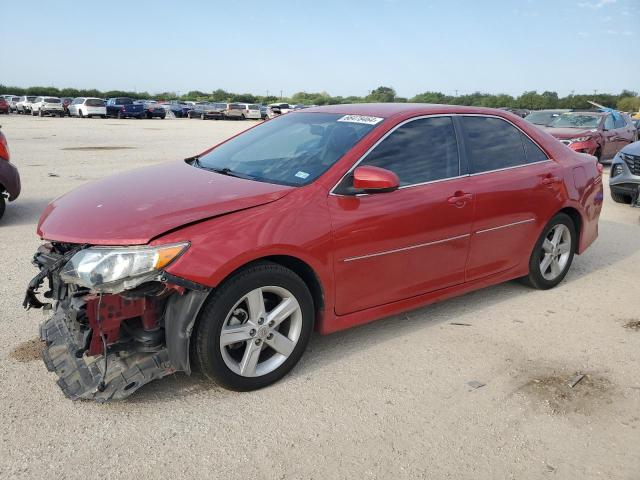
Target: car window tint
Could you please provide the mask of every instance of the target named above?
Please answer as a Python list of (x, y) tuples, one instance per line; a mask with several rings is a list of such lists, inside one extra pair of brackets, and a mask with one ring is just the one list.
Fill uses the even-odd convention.
[(616, 129), (621, 128), (625, 128), (626, 126), (626, 122), (622, 115), (618, 115), (618, 119), (614, 119), (614, 124)]
[(526, 159), (521, 132), (511, 124), (501, 119), (492, 117), (474, 116), (464, 116), (462, 120), (468, 153), (472, 164), (473, 172), (476, 173), (506, 168), (526, 164)]
[(431, 117), (411, 121), (397, 128), (367, 155), (360, 165), (369, 165), (387, 169), (397, 174), (400, 180), (400, 185), (403, 186), (454, 177), (460, 175), (458, 147), (453, 123), (451, 117)]
[(526, 159), (527, 163), (533, 163), (548, 160), (548, 157), (541, 148), (537, 145), (528, 137), (521, 132), (521, 136), (525, 151)]
[(612, 115), (607, 115), (604, 123), (604, 127), (606, 130), (610, 130), (615, 129), (615, 123), (613, 119)]

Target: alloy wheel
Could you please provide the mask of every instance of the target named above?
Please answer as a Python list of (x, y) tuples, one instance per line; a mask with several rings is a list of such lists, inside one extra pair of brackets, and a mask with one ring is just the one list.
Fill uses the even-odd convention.
[(568, 227), (563, 224), (556, 224), (547, 234), (542, 244), (542, 254), (540, 258), (540, 271), (544, 279), (552, 281), (559, 277), (564, 271), (570, 258), (572, 243), (571, 233)]
[(264, 286), (251, 291), (241, 298), (229, 312), (222, 326), (219, 345), (224, 362), (231, 371), (244, 377), (258, 377), (271, 373), (283, 364), (293, 352), (302, 332), (303, 320), (301, 307), (294, 295), (286, 289), (278, 286)]

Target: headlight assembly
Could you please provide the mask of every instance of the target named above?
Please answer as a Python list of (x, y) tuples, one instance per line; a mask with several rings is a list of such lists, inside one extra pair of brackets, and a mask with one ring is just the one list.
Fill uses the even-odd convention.
[(91, 247), (80, 251), (74, 255), (62, 269), (60, 276), (65, 282), (83, 286), (99, 292), (113, 293), (134, 287), (153, 278), (162, 269), (174, 260), (188, 248), (188, 243), (154, 246), (126, 247)]

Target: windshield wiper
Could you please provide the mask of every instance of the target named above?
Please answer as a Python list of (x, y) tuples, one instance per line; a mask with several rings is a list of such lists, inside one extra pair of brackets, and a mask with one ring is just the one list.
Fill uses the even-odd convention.
[(204, 165), (199, 161), (199, 157), (194, 157), (192, 161), (192, 165), (205, 170), (220, 174), (238, 178), (253, 180), (255, 179), (253, 176), (234, 171), (227, 167), (221, 168), (209, 167)]

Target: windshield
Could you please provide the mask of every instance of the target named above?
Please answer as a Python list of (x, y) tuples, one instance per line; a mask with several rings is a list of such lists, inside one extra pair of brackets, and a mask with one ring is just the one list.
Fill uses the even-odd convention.
[(551, 121), (560, 116), (562, 112), (541, 111), (537, 111), (531, 113), (524, 118), (531, 123), (538, 125), (548, 125)]
[(375, 125), (338, 120), (347, 116), (340, 114), (312, 113), (296, 113), (277, 118), (264, 123), (219, 146), (199, 159), (197, 165), (205, 169), (224, 170), (222, 173), (250, 178), (255, 180), (278, 184), (298, 186), (310, 183), (320, 176), (370, 131)]
[(132, 104), (134, 103), (132, 99), (130, 98), (122, 97), (118, 97), (120, 98), (116, 98), (114, 101), (115, 104), (120, 105)]
[(564, 113), (554, 119), (549, 125), (550, 127), (565, 128), (597, 128), (601, 120), (602, 116), (597, 114), (573, 112)]
[(45, 99), (44, 97), (44, 102), (47, 103), (61, 103), (61, 101), (59, 98), (47, 97)]

